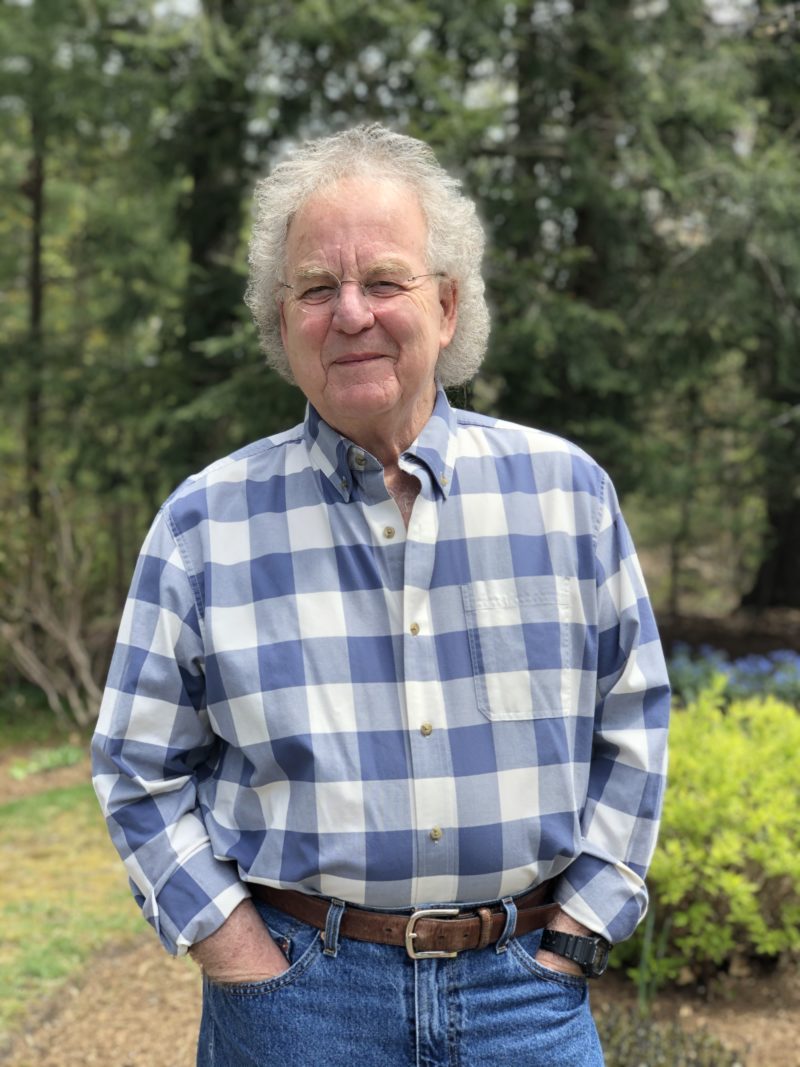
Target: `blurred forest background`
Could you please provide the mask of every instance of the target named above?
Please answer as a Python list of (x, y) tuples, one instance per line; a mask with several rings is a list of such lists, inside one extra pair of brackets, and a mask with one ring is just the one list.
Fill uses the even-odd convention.
[(615, 477), (662, 617), (800, 606), (800, 4), (737, 0), (173, 0), (3, 0), (0, 10), (0, 278), (0, 674), (8, 691), (21, 681), (39, 686), (61, 721), (90, 723), (140, 540), (163, 497), (186, 476), (233, 448), (292, 424), (302, 416), (302, 398), (265, 368), (243, 299), (252, 184), (297, 141), (372, 118), (427, 140), (477, 200), (490, 242), (485, 274), (494, 318), (489, 356), (479, 379), (454, 402), (562, 433), (588, 449)]

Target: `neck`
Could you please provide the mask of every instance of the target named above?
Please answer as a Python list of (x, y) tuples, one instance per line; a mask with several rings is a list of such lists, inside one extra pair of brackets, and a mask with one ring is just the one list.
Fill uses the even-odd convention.
[(402, 516), (405, 527), (408, 528), (409, 523), (415, 500), (420, 490), (420, 483), (418, 478), (405, 472), (395, 465), (392, 469), (384, 468), (384, 480), (387, 490), (394, 500)]

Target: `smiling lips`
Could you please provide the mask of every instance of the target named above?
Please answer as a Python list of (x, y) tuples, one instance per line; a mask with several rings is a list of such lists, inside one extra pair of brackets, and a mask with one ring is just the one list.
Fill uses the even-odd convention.
[(334, 359), (332, 363), (341, 365), (346, 364), (362, 363), (379, 359), (387, 358), (384, 353), (367, 352), (363, 353), (348, 353)]

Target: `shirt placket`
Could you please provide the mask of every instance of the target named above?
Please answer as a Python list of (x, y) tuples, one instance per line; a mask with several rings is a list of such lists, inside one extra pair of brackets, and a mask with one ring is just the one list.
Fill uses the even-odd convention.
[(421, 481), (422, 489), (414, 504), (406, 539), (402, 594), (403, 704), (405, 708), (416, 853), (415, 903), (452, 899), (457, 891), (457, 804), (447, 733), (446, 714), (438, 666), (431, 600), (431, 585), (442, 502), (425, 467), (421, 465), (412, 471)]

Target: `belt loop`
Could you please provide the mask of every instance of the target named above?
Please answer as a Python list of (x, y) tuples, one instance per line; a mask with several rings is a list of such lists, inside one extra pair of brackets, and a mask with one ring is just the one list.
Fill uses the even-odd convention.
[(338, 951), (340, 923), (345, 909), (345, 903), (337, 898), (332, 898), (327, 914), (324, 936), (324, 954), (331, 957), (336, 957)]
[(491, 942), (492, 936), (492, 913), (490, 909), (486, 907), (480, 907), (477, 911), (480, 921), (480, 933), (478, 945), (476, 946), (478, 950), (482, 950)]
[(513, 897), (509, 897), (503, 898), (501, 902), (505, 911), (506, 919), (505, 925), (500, 937), (496, 944), (496, 952), (499, 954), (506, 951), (510, 940), (514, 936), (517, 918), (517, 909)]

